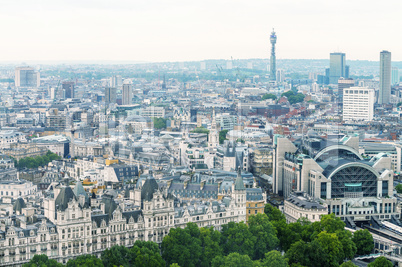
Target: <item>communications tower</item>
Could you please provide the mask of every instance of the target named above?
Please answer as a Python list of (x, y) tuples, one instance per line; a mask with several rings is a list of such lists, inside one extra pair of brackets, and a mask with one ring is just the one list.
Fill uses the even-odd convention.
[(270, 36), (271, 48), (270, 66), (270, 80), (272, 81), (276, 81), (276, 63), (275, 46), (277, 38), (274, 28)]

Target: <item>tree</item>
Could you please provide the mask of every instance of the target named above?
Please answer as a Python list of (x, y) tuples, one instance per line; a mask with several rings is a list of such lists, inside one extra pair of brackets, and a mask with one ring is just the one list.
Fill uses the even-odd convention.
[(226, 135), (228, 132), (228, 130), (223, 130), (219, 132), (219, 143), (222, 144), (225, 142), (223, 141), (228, 139), (226, 139)]
[(372, 263), (368, 264), (368, 267), (393, 267), (393, 266), (392, 262), (387, 259), (383, 256), (381, 256), (376, 259)]
[(162, 118), (153, 118), (154, 128), (157, 129), (162, 129), (166, 128), (166, 119)]
[(66, 266), (69, 267), (79, 267), (83, 266), (92, 267), (102, 267), (104, 266), (102, 260), (93, 255), (80, 255), (82, 256), (78, 256), (76, 259), (72, 259), (68, 261)]
[(398, 184), (395, 188), (397, 192), (397, 193), (402, 194), (402, 183)]
[(284, 258), (279, 251), (273, 250), (269, 252), (265, 254), (265, 258), (262, 260), (261, 265), (261, 266), (266, 267), (288, 267), (287, 259)]
[(200, 239), (192, 236), (190, 233), (195, 234), (194, 230), (190, 225), (190, 230), (187, 226), (185, 229), (180, 228), (176, 228), (170, 229), (169, 234), (165, 236), (162, 242), (162, 257), (166, 262), (168, 264), (177, 263), (181, 266), (196, 266), (199, 264), (202, 251)]
[(354, 232), (352, 239), (356, 246), (357, 250), (356, 254), (359, 255), (367, 255), (371, 253), (374, 248), (374, 241), (372, 236), (370, 232), (366, 229), (361, 229), (363, 230), (358, 230)]
[(166, 265), (160, 254), (159, 246), (155, 243), (150, 241), (141, 241), (137, 240), (134, 244), (134, 246), (129, 250), (130, 265), (139, 266), (162, 267)]
[(50, 259), (45, 255), (34, 255), (34, 256), (28, 263), (24, 264), (23, 263), (23, 267), (61, 267), (64, 265), (62, 264), (57, 262), (56, 260)]
[(356, 267), (358, 266), (354, 264), (350, 261), (348, 261), (343, 263), (339, 266), (342, 267)]
[(211, 266), (214, 267), (224, 267), (228, 266), (243, 267), (248, 267), (253, 266), (253, 262), (248, 255), (242, 255), (238, 253), (231, 253), (227, 256), (218, 256), (213, 259), (212, 262)]
[(290, 104), (293, 104), (303, 102), (305, 97), (302, 93), (297, 93), (297, 90), (293, 90), (292, 88), (292, 90), (282, 93), (281, 96), (286, 96)]
[(336, 233), (337, 236), (342, 245), (342, 251), (343, 255), (340, 257), (343, 259), (349, 259), (349, 260), (353, 259), (357, 251), (357, 249), (356, 245), (352, 240), (352, 234), (350, 231), (344, 230), (338, 230)]
[(255, 260), (262, 259), (267, 252), (274, 249), (278, 247), (279, 241), (276, 235), (276, 231), (274, 226), (270, 222), (266, 214), (256, 214), (258, 215), (253, 215), (249, 217), (248, 223), (250, 231), (257, 239), (254, 246), (254, 252), (253, 259)]
[(293, 265), (298, 263), (304, 266), (318, 267), (325, 266), (338, 266), (343, 260), (342, 255), (343, 257), (342, 245), (335, 233), (328, 233), (324, 231), (318, 235), (316, 239), (309, 243), (304, 242), (306, 241), (301, 240), (291, 245), (290, 249), (286, 253), (286, 258), (289, 259), (289, 264)]
[(214, 230), (214, 229), (215, 228), (212, 227), (208, 228), (200, 228), (200, 237), (202, 249), (201, 264), (201, 266), (210, 266), (212, 259), (223, 254), (223, 249), (220, 245), (222, 235), (218, 230)]
[(209, 134), (209, 130), (203, 127), (198, 127), (193, 130), (191, 131), (194, 133)]
[(262, 100), (270, 99), (275, 100), (277, 99), (276, 95), (272, 94), (265, 94), (262, 96)]
[(237, 223), (233, 222), (229, 222), (229, 223), (222, 226), (222, 244), (224, 251), (225, 255), (235, 252), (248, 255), (249, 257), (253, 257), (255, 244), (257, 241), (257, 237), (252, 234), (247, 225), (243, 222)]
[(238, 142), (243, 143), (244, 145), (245, 141), (245, 140), (241, 138), (239, 138), (235, 141)]
[[(337, 266), (343, 261), (342, 254), (342, 245), (335, 233), (327, 233), (326, 231), (322, 231), (318, 236), (312, 243), (310, 254), (316, 254), (316, 259), (320, 259), (320, 261), (324, 264), (320, 264), (320, 266)], [(320, 248), (320, 254), (316, 253), (318, 248)], [(318, 243), (315, 247), (313, 243)], [(313, 258), (312, 261), (316, 262)]]
[(269, 204), (266, 204), (264, 208), (264, 212), (268, 217), (268, 218), (271, 222), (274, 221), (278, 221), (282, 220), (286, 221), (286, 219), (283, 213), (277, 208)]
[(102, 252), (101, 258), (103, 263), (105, 267), (124, 266), (128, 266), (129, 264), (130, 256), (129, 249), (124, 246), (119, 246), (115, 245), (117, 246), (113, 246), (109, 249), (106, 249), (106, 250)]
[(295, 264), (299, 264), (307, 266), (309, 266), (309, 255), (306, 255), (309, 249), (309, 244), (303, 241), (304, 240), (299, 240), (291, 245), (289, 249), (286, 252), (285, 256), (288, 260), (289, 264), (292, 266)]

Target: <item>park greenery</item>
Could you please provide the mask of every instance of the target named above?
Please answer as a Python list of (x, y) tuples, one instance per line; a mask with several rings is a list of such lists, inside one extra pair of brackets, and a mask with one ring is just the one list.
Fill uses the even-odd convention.
[(299, 103), (304, 101), (305, 95), (301, 93), (297, 93), (297, 91), (295, 90), (292, 90), (285, 92), (281, 94), (281, 97), (286, 96), (290, 104), (294, 104)]
[(154, 117), (156, 118), (153, 118), (154, 128), (157, 129), (165, 129), (166, 127), (166, 121), (168, 121), (164, 118), (159, 117), (161, 118)]
[(18, 161), (14, 159), (15, 167), (19, 169), (26, 168), (31, 168), (29, 169), (35, 168), (42, 167), (46, 165), (54, 160), (58, 160), (62, 158), (56, 154), (51, 152), (52, 151), (48, 151), (45, 155), (41, 156), (32, 157), (28, 157), (22, 158)]
[[(359, 255), (365, 255), (372, 252), (374, 246), (372, 235), (366, 230), (359, 230), (352, 233), (346, 230), (344, 222), (332, 214), (323, 216), (320, 221), (313, 222), (303, 219), (293, 223), (287, 224), (284, 215), (276, 208), (268, 204), (265, 208), (265, 214), (259, 214), (250, 216), (247, 224), (243, 222), (230, 222), (222, 226), (221, 230), (217, 230), (212, 227), (198, 227), (196, 223), (189, 222), (185, 228), (172, 228), (164, 238), (160, 247), (156, 243), (149, 241), (136, 241), (132, 248), (121, 246), (114, 246), (104, 251), (99, 259), (92, 255), (83, 255), (68, 261), (66, 266), (70, 267), (81, 266), (103, 266), (107, 267), (122, 266), (175, 266), (204, 267), (243, 266), (266, 267), (340, 266), (344, 267), (355, 266), (350, 260)], [(37, 255), (23, 267), (48, 266), (65, 266), (42, 255)], [(386, 258), (381, 257), (369, 264), (370, 267), (383, 266), (392, 266)]]
[(207, 134), (209, 134), (209, 130), (206, 128), (202, 127), (199, 127), (195, 128), (193, 131), (192, 129), (192, 133)]
[(222, 144), (223, 144), (225, 140), (227, 140), (226, 136), (228, 132), (228, 130), (221, 130), (219, 133), (219, 143)]
[(269, 93), (270, 94), (265, 94), (262, 96), (262, 100), (270, 99), (275, 100), (277, 99), (276, 95)]
[(402, 192), (402, 183), (400, 184), (399, 184), (394, 188), (396, 189), (397, 193), (401, 194)]

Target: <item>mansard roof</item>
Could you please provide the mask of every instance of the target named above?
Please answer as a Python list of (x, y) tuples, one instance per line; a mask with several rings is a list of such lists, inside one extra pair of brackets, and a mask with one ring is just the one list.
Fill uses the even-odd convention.
[(77, 200), (77, 198), (74, 193), (72, 189), (68, 186), (63, 186), (65, 187), (62, 187), (55, 201), (56, 210), (60, 210), (63, 211), (67, 209), (68, 205), (69, 202), (73, 199)]
[(159, 187), (155, 179), (152, 176), (147, 179), (146, 180), (142, 188), (141, 193), (141, 200), (145, 200), (149, 201), (153, 199), (153, 194), (157, 191)]
[(13, 210), (16, 211), (21, 212), (23, 208), (26, 208), (26, 205), (24, 200), (22, 199), (24, 198), (18, 197), (13, 206)]

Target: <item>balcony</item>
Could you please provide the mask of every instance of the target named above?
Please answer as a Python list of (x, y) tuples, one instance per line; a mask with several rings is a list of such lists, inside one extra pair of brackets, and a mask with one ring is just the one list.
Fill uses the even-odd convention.
[(30, 252), (35, 253), (36, 253), (37, 250), (35, 249), (31, 249)]
[(20, 254), (26, 254), (26, 251), (20, 251)]
[(14, 250), (13, 252), (9, 252), (10, 257), (11, 256), (14, 256), (16, 253)]
[(47, 248), (45, 247), (40, 249), (42, 250), (40, 251), (47, 251)]

